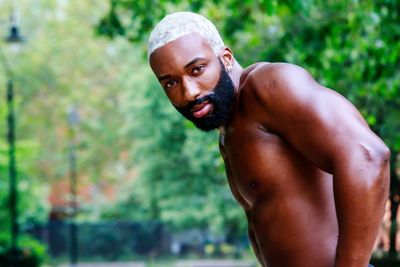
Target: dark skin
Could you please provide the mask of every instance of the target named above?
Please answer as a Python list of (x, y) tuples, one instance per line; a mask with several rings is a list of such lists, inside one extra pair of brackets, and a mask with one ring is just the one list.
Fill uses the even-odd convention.
[(249, 227), (249, 236), (256, 255), (262, 266), (276, 267), (362, 267), (368, 264), (383, 215), (389, 187), (389, 162), (390, 152), (381, 139), (372, 132), (356, 108), (343, 97), (335, 92), (318, 84), (305, 70), (295, 65), (280, 63), (256, 63), (245, 69), (234, 63), (234, 58), (230, 49), (225, 47), (217, 56), (212, 50), (206, 40), (196, 33), (183, 36), (154, 51), (150, 57), (150, 64), (173, 105), (183, 107), (192, 101), (209, 93), (218, 81), (221, 66), (218, 59), (226, 66), (235, 66), (229, 73), (235, 87), (235, 100), (228, 123), (220, 127), (220, 150), (225, 163), (226, 171), (231, 191), (246, 213)]

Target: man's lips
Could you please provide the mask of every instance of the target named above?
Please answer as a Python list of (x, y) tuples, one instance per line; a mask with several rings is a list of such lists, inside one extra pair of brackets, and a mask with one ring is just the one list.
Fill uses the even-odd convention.
[(212, 108), (212, 104), (207, 101), (204, 102), (196, 105), (191, 109), (191, 111), (192, 115), (197, 118), (201, 118), (205, 116), (210, 112)]

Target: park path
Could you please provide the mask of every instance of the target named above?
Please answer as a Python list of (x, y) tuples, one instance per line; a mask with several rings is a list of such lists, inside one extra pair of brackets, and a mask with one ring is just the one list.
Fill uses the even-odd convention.
[[(257, 265), (253, 262), (245, 261), (223, 260), (183, 260), (175, 262), (172, 266), (179, 267), (256, 267)], [(63, 264), (56, 267), (147, 267), (144, 262), (110, 262), (108, 263), (80, 263), (74, 266), (72, 266), (69, 264)]]
[(110, 262), (108, 263), (79, 263), (74, 266), (67, 264), (58, 265), (57, 267), (146, 267), (145, 263), (141, 262)]
[(177, 261), (175, 264), (176, 267), (256, 267), (256, 263), (249, 261), (228, 260), (185, 260), (181, 261)]

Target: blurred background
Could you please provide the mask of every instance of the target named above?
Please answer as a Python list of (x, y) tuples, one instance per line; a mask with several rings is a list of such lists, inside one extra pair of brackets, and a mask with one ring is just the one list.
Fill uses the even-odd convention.
[(146, 43), (150, 30), (164, 15), (174, 11), (190, 10), (201, 13), (214, 22), (242, 66), (247, 66), (257, 61), (290, 62), (306, 68), (320, 83), (345, 95), (363, 114), (371, 127), (391, 148), (391, 192), (382, 228), (375, 246), (373, 261), (376, 267), (399, 266), (400, 237), (396, 238), (399, 219), (400, 133), (400, 3), (396, 0), (302, 0), (228, 0), (224, 1), (170, 0), (0, 0), (1, 69), (0, 74), (0, 266), (90, 266), (243, 267), (258, 266), (247, 239), (245, 215), (234, 201), (228, 188), (217, 144), (217, 133), (203, 134), (181, 118), (169, 103), (147, 64)]

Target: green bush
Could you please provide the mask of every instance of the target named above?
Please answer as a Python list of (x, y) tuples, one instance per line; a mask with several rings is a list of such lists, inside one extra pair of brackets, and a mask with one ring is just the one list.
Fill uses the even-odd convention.
[(46, 250), (47, 250), (46, 246), (41, 243), (35, 239), (28, 236), (24, 236), (20, 237), (18, 249), (10, 249), (10, 239), (8, 235), (0, 234), (0, 266), (5, 267), (13, 266), (24, 267), (38, 267), (43, 265), (47, 261), (48, 257)]

